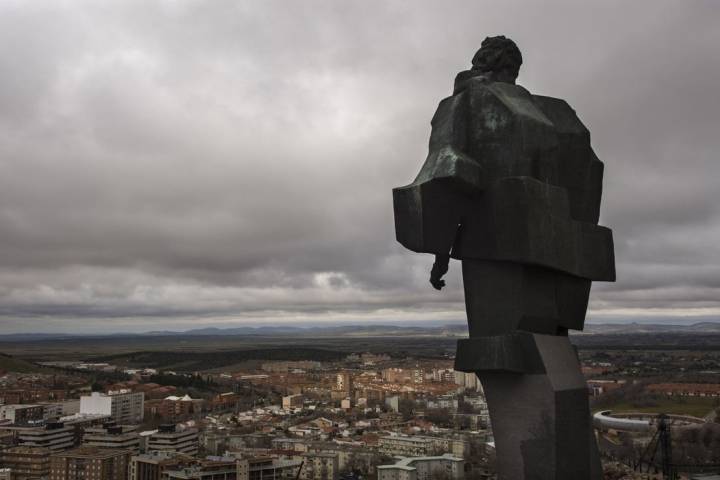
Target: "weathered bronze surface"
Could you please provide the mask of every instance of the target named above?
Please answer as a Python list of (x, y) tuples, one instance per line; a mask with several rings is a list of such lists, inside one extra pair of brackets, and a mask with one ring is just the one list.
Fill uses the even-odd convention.
[(604, 166), (591, 149), (589, 132), (566, 101), (532, 94), (515, 82), (523, 57), (513, 41), (501, 36), (486, 38), (473, 60), (473, 68), (457, 74), (453, 95), (441, 101), (433, 118), (428, 157), (413, 183), (393, 190), (397, 240), (411, 251), (435, 254), (430, 283), (441, 290), (450, 257), (461, 260), (470, 338), (459, 342), (455, 369), (477, 373), (487, 398), (496, 443), (499, 479), (601, 479), (601, 469), (590, 419), (586, 386), (576, 353), (566, 336), (569, 329), (583, 330), (591, 282), (616, 280), (612, 231), (598, 224)]

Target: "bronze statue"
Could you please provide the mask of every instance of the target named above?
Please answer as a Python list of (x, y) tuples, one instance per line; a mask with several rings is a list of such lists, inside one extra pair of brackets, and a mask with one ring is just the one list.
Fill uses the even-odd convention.
[(434, 288), (442, 289), (450, 258), (461, 259), (470, 339), (459, 340), (455, 369), (477, 373), (486, 394), (496, 443), (499, 480), (540, 479), (601, 479), (601, 469), (588, 407), (588, 393), (575, 351), (567, 336), (569, 329), (582, 330), (592, 281), (615, 281), (612, 230), (598, 225), (602, 186), (603, 166), (590, 147), (590, 134), (569, 105), (561, 99), (534, 95), (515, 83), (523, 57), (513, 41), (500, 36), (486, 38), (472, 61), (472, 68), (456, 75), (453, 95), (441, 101), (433, 119), (428, 156), (414, 183), (393, 190), (397, 240), (411, 251), (435, 254), (430, 280)]

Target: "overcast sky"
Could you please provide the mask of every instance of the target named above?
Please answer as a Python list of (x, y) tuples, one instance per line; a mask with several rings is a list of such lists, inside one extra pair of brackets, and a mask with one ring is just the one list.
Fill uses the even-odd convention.
[(525, 59), (518, 82), (534, 93), (566, 98), (592, 132), (593, 147), (606, 166), (602, 222), (615, 231), (618, 283), (594, 284), (589, 315), (592, 321), (661, 319), (678, 323), (720, 318), (720, 9), (716, 1), (417, 1), (37, 1), (0, 1), (0, 333), (43, 331), (133, 331), (276, 323), (464, 321), (459, 263), (452, 262), (446, 290), (435, 292), (427, 282), (432, 257), (406, 252), (394, 239), (391, 188), (411, 182), (426, 156), (431, 117), (440, 99), (450, 94), (455, 73), (466, 68), (485, 35), (505, 34), (517, 41)]

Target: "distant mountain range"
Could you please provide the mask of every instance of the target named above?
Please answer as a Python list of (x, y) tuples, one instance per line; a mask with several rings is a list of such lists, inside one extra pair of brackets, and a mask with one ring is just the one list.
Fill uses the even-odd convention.
[(585, 330), (582, 334), (641, 334), (645, 333), (649, 334), (666, 333), (693, 334), (706, 334), (711, 333), (715, 334), (720, 333), (720, 322), (701, 322), (689, 325), (655, 324), (628, 323), (626, 324), (587, 324)]
[[(142, 333), (81, 334), (54, 333), (25, 333), (0, 335), (0, 342), (24, 342), (93, 337), (106, 338), (110, 337), (163, 336), (285, 336), (346, 337), (399, 336), (427, 336), (460, 337), (467, 335), (467, 327), (464, 323), (428, 326), (367, 325), (319, 326), (302, 327), (286, 326), (277, 326), (217, 328), (212, 327), (182, 331), (153, 331)], [(720, 334), (720, 322), (702, 322), (690, 325), (646, 324), (635, 323), (619, 324), (587, 324), (584, 332), (573, 332), (578, 335), (607, 335), (671, 333), (684, 334)]]
[(326, 326), (296, 327), (290, 326), (260, 327), (209, 328), (195, 329), (181, 332), (171, 331), (156, 331), (148, 332), (149, 335), (258, 335), (262, 336), (307, 335), (334, 336), (366, 336), (419, 335), (461, 335), (467, 332), (467, 326), (463, 324), (452, 324), (440, 326), (404, 326), (382, 325), (347, 325), (331, 327)]

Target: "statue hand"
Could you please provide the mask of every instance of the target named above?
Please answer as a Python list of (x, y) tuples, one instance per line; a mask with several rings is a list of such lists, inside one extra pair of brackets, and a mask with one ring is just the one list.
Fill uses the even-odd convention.
[(436, 255), (435, 261), (431, 270), (430, 282), (435, 289), (440, 290), (445, 286), (445, 281), (441, 279), (448, 270), (449, 255)]
[(435, 289), (440, 290), (446, 285), (445, 281), (441, 279), (435, 278), (434, 279), (431, 275), (430, 282)]

